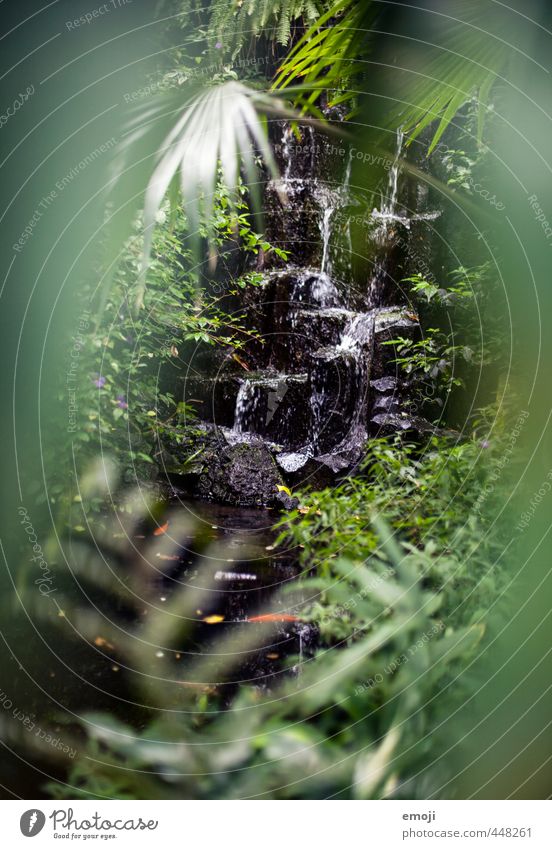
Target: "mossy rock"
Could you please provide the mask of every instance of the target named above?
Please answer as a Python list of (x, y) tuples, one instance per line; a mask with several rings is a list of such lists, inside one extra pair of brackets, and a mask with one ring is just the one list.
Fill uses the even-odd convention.
[(218, 502), (241, 506), (275, 506), (278, 502), (278, 487), (283, 485), (283, 479), (268, 448), (260, 442), (250, 444), (240, 444), (216, 450), (206, 450), (201, 457), (203, 468), (199, 478), (199, 494), (204, 498)]

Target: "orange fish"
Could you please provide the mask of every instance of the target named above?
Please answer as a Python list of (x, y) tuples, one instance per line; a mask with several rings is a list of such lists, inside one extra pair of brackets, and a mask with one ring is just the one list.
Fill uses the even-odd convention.
[(251, 617), (246, 621), (253, 623), (262, 623), (285, 622), (296, 622), (300, 621), (298, 617), (289, 614), (273, 613), (265, 614)]
[(165, 524), (157, 528), (153, 531), (153, 536), (158, 536), (163, 534), (167, 532), (169, 525), (169, 524), (168, 520)]

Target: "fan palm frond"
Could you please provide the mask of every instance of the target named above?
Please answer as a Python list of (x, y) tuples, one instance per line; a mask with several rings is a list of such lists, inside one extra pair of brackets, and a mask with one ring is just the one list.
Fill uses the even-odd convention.
[(278, 179), (278, 171), (267, 136), (267, 116), (293, 120), (298, 116), (280, 100), (265, 92), (252, 89), (237, 81), (232, 81), (206, 88), (190, 86), (184, 101), (176, 102), (174, 96), (160, 96), (155, 103), (139, 111), (128, 128), (119, 165), (119, 175), (129, 169), (137, 179), (136, 169), (146, 170), (147, 177), (141, 176), (139, 185), (147, 183), (144, 202), (144, 244), (140, 276), (136, 296), (137, 309), (142, 305), (153, 234), (157, 216), (164, 199), (168, 196), (173, 204), (182, 201), (189, 223), (188, 247), (198, 257), (200, 241), (199, 231), (200, 219), (209, 227), (217, 182), (221, 179), (230, 196), (234, 197), (243, 171), (251, 197), (254, 212), (260, 213), (260, 201), (257, 162), (261, 160), (273, 179)]

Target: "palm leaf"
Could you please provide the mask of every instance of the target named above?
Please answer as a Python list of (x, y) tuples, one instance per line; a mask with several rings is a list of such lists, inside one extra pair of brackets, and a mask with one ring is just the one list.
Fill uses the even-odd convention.
[(134, 172), (137, 167), (151, 169), (151, 158), (155, 163), (147, 181), (144, 203), (144, 246), (136, 296), (136, 308), (142, 307), (156, 217), (166, 195), (179, 196), (187, 215), (189, 226), (188, 246), (198, 259), (201, 240), (199, 234), (200, 221), (205, 221), (208, 231), (217, 183), (220, 178), (233, 198), (237, 189), (240, 173), (244, 173), (253, 199), (254, 212), (260, 213), (257, 160), (260, 156), (271, 177), (277, 181), (278, 171), (268, 139), (264, 114), (276, 115), (281, 118), (293, 120), (298, 116), (280, 100), (267, 93), (251, 89), (239, 82), (232, 81), (208, 88), (191, 87), (185, 100), (176, 105), (174, 98), (160, 96), (157, 103), (137, 113), (128, 129), (119, 169), (119, 176), (129, 169)]
[[(386, 111), (380, 120), (383, 126), (391, 129), (404, 128), (410, 143), (434, 122), (438, 122), (429, 147), (429, 153), (434, 149), (445, 130), (464, 103), (478, 91), (480, 104), (478, 134), (481, 138), (486, 104), (491, 90), (513, 50), (505, 30), (509, 19), (497, 14), (491, 3), (472, 0), (448, 0), (434, 10), (411, 7), (406, 14), (402, 3), (399, 11), (384, 9), (377, 3), (354, 0), (338, 0), (328, 12), (310, 27), (289, 55), (277, 75), (273, 88), (285, 89), (299, 79), (319, 89), (346, 90), (339, 98), (341, 103), (370, 95), (374, 104), (379, 97), (386, 103)], [(380, 49), (370, 62), (365, 60), (371, 37), (377, 35)], [(315, 91), (308, 98), (298, 97), (297, 105), (308, 111), (318, 98)], [(382, 76), (383, 84), (379, 92), (377, 78)]]
[(304, 111), (309, 111), (323, 89), (337, 89), (342, 84), (346, 84), (360, 74), (363, 66), (358, 60), (361, 56), (367, 25), (370, 25), (377, 14), (373, 4), (369, 3), (362, 9), (352, 0), (338, 0), (335, 4), (310, 27), (289, 55), (279, 70), (274, 85), (275, 89), (284, 89), (299, 81), (314, 88), (308, 98), (298, 97), (298, 105), (302, 106)]

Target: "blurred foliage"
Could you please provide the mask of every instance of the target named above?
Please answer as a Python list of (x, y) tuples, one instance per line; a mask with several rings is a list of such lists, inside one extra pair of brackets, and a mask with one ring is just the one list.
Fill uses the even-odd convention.
[(123, 226), (142, 194), (130, 191), (135, 181), (144, 182), (143, 233), (143, 254), (136, 287), (135, 310), (143, 308), (153, 238), (158, 215), (167, 197), (174, 215), (182, 205), (189, 221), (187, 244), (196, 265), (203, 259), (203, 239), (207, 241), (212, 269), (216, 266), (217, 246), (215, 215), (218, 188), (222, 184), (226, 202), (234, 211), (238, 209), (241, 198), (242, 178), (246, 181), (255, 214), (260, 217), (259, 165), (263, 164), (271, 177), (278, 181), (278, 171), (267, 133), (267, 116), (293, 119), (295, 114), (278, 98), (234, 80), (207, 83), (189, 80), (179, 89), (154, 95), (147, 104), (136, 104), (125, 128), (124, 141), (120, 146), (112, 184), (111, 204), (118, 210), (116, 217)]
[[(331, 650), (325, 637), (312, 655), (288, 658), (282, 674), (262, 689), (243, 683), (230, 701), (223, 696), (224, 682), (239, 681), (245, 660), (278, 635), (277, 624), (235, 623), (199, 655), (190, 650), (198, 624), (197, 609), (207, 604), (211, 588), (203, 567), (201, 585), (179, 587), (160, 610), (145, 576), (155, 544), (147, 541), (131, 572), (117, 564), (128, 545), (106, 529), (101, 551), (111, 566), (107, 573), (95, 549), (99, 537), (73, 545), (72, 572), (97, 591), (125, 602), (125, 627), (75, 603), (71, 595), (57, 597), (64, 619), (74, 624), (82, 638), (99, 647), (107, 665), (115, 662), (131, 688), (132, 701), (141, 705), (139, 722), (127, 722), (105, 713), (84, 712), (80, 720), (87, 742), (75, 737), (74, 720), (63, 733), (78, 749), (66, 783), (48, 785), (54, 798), (317, 798), (331, 794), (357, 798), (401, 797), (401, 784), (424, 762), (426, 736), (439, 713), (441, 685), (444, 693), (473, 654), (485, 631), (479, 620), (461, 628), (442, 619), (445, 595), (427, 584), (427, 553), (400, 542), (377, 516), (366, 533), (373, 542), (358, 561), (346, 546), (327, 578), (308, 582), (308, 592), (317, 591), (343, 637)], [(189, 519), (173, 510), (170, 537), (164, 540), (165, 555), (195, 533)], [(300, 619), (293, 629), (304, 629), (303, 620), (314, 619), (312, 604), (301, 602), (301, 588), (293, 585), (280, 598)], [(140, 519), (140, 509), (122, 521), (129, 538)], [(148, 618), (138, 615), (145, 602)]]

